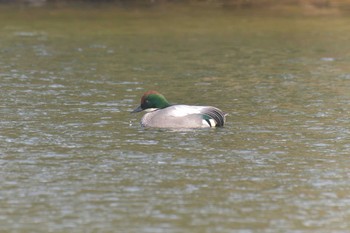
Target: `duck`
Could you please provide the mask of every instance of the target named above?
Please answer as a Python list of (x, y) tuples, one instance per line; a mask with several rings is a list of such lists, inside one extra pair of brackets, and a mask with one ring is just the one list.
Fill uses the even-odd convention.
[(141, 98), (141, 104), (130, 113), (137, 113), (143, 111), (147, 113), (141, 118), (141, 127), (164, 128), (206, 128), (223, 127), (226, 121), (226, 115), (228, 115), (218, 108), (210, 106), (201, 106), (177, 104), (170, 104), (167, 99), (157, 91), (152, 90), (145, 92)]

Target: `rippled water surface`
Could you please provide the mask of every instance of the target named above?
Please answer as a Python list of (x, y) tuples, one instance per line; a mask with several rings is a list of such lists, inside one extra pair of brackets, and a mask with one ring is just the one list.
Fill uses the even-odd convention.
[[(345, 232), (350, 229), (350, 173), (349, 169), (350, 99), (350, 21), (348, 17), (277, 17), (259, 16), (250, 12), (193, 10), (169, 11), (165, 9), (127, 10), (113, 9), (15, 9), (1, 8), (0, 21), (0, 115), (0, 232), (289, 232)], [(128, 113), (139, 104), (140, 96), (148, 89), (155, 89), (163, 93), (173, 103), (214, 105), (229, 113), (226, 126), (219, 129), (183, 131), (144, 129), (138, 124), (142, 114), (132, 115)]]

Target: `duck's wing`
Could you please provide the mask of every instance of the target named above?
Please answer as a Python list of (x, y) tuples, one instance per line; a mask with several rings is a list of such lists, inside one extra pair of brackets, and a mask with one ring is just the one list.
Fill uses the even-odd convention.
[(199, 115), (202, 119), (206, 121), (210, 127), (220, 127), (224, 125), (225, 123), (225, 118), (226, 114), (221, 110), (215, 107), (209, 106), (201, 106), (179, 105), (174, 105), (167, 108), (169, 111), (169, 115), (171, 115), (175, 117), (182, 117), (192, 115)]
[(169, 107), (168, 107), (162, 110), (166, 110), (169, 115), (176, 117), (182, 117), (194, 114), (201, 114), (204, 107), (205, 106), (200, 106), (182, 105), (173, 105)]
[(203, 109), (201, 113), (202, 115), (203, 113), (203, 119), (206, 120), (210, 127), (220, 127), (224, 126), (225, 122), (225, 118), (226, 114), (222, 111), (220, 109), (213, 107), (209, 106), (204, 108)]

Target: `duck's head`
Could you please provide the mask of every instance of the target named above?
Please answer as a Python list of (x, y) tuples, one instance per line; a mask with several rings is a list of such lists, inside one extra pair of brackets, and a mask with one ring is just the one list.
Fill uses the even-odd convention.
[(171, 106), (170, 105), (164, 96), (158, 92), (153, 90), (152, 90), (145, 92), (141, 99), (141, 105), (132, 111), (131, 113), (134, 113), (139, 112), (144, 110), (149, 111), (165, 108), (169, 106)]

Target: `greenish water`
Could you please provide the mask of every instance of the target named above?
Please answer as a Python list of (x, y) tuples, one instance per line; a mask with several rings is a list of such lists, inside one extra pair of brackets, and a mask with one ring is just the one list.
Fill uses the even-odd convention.
[[(200, 10), (188, 9), (175, 10), (163, 8), (142, 10), (98, 9), (17, 9), (0, 8), (0, 85), (1, 89), (0, 154), (0, 232), (272, 232), (346, 232), (350, 227), (349, 117), (350, 107), (350, 19), (346, 17), (324, 17), (260, 16), (251, 11)], [(150, 88), (160, 91), (173, 103), (214, 105), (229, 113), (226, 126), (220, 129), (184, 131), (142, 129), (139, 124), (142, 114), (130, 115), (130, 111), (138, 105), (141, 95)]]

